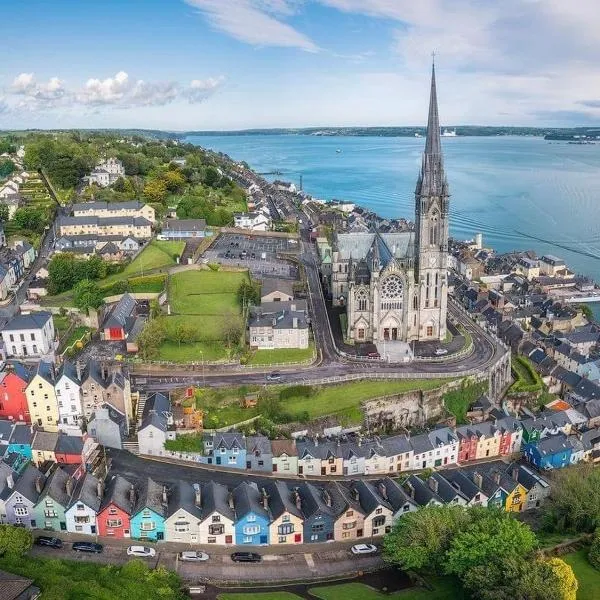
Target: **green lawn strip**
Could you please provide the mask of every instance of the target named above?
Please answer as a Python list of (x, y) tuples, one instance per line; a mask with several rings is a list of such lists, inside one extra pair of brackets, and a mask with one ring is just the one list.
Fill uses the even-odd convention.
[(65, 316), (57, 315), (53, 315), (53, 321), (55, 329), (58, 333), (60, 338), (69, 327), (71, 322), (69, 317)]
[(587, 556), (588, 549), (586, 548), (560, 557), (571, 566), (579, 583), (579, 588), (577, 592), (577, 600), (598, 600), (600, 597), (600, 571), (596, 570), (588, 561)]
[(0, 569), (32, 579), (42, 591), (42, 599), (57, 600), (143, 600), (159, 597), (163, 600), (181, 600), (185, 597), (180, 592), (180, 581), (175, 573), (162, 570), (158, 571), (150, 570), (147, 565), (129, 564), (123, 566), (66, 560), (27, 556), (15, 558), (5, 556), (0, 559)]
[(487, 382), (472, 384), (456, 390), (444, 393), (444, 403), (446, 407), (456, 418), (458, 424), (462, 424), (466, 423), (466, 415), (469, 406), (487, 390)]
[(393, 394), (422, 389), (426, 390), (436, 388), (443, 384), (443, 380), (433, 379), (418, 380), (383, 381), (369, 380), (338, 385), (321, 387), (313, 396), (298, 398), (293, 397), (286, 400), (284, 405), (286, 410), (293, 415), (299, 416), (306, 412), (311, 419), (331, 415), (337, 415), (344, 416), (354, 421), (363, 417), (360, 408), (360, 403), (365, 400)]
[(197, 336), (196, 339), (200, 342), (220, 342), (222, 336), (222, 332), (226, 317), (215, 315), (184, 315), (174, 315), (166, 317), (167, 330), (170, 336), (174, 332), (176, 327), (181, 324), (187, 325), (194, 328)]
[(69, 346), (82, 338), (83, 335), (91, 330), (91, 328), (84, 326), (78, 326), (73, 330), (65, 344), (65, 348)]
[(178, 363), (209, 361), (215, 361), (225, 359), (227, 355), (226, 349), (222, 343), (218, 342), (198, 342), (191, 344), (183, 344), (179, 345), (175, 342), (164, 342), (160, 348), (159, 355), (156, 360)]
[(222, 593), (217, 596), (218, 600), (300, 600), (301, 597), (291, 593), (283, 591), (279, 591), (277, 592), (251, 593)]
[(384, 594), (366, 585), (359, 583), (352, 583), (312, 588), (308, 591), (314, 596), (323, 600), (383, 600), (387, 598), (393, 598), (399, 600), (425, 599), (430, 600), (460, 600), (464, 599), (464, 594), (458, 582), (452, 578), (432, 577), (427, 581), (435, 589), (431, 590), (424, 588), (411, 588), (390, 594)]
[(255, 351), (248, 362), (251, 365), (265, 365), (283, 363), (296, 363), (308, 360), (314, 355), (314, 345), (312, 341), (307, 349), (297, 349), (293, 348), (289, 349), (259, 350)]

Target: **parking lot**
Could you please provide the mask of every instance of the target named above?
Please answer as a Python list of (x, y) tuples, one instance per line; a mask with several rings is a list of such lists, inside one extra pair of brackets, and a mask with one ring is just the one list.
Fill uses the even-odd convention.
[(277, 259), (277, 254), (282, 252), (298, 254), (299, 244), (295, 239), (291, 241), (287, 238), (260, 236), (249, 236), (237, 234), (222, 234), (204, 254), (201, 260), (209, 262), (216, 262), (248, 268), (254, 276), (270, 276), (295, 280), (298, 276), (298, 269), (286, 261)]

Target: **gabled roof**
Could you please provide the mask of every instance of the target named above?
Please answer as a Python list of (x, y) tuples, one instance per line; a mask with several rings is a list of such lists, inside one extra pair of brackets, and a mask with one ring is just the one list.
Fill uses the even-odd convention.
[(120, 475), (116, 475), (109, 481), (101, 504), (100, 511), (104, 510), (108, 506), (112, 503), (129, 515), (133, 515), (133, 507), (131, 502), (130, 493), (133, 486), (130, 482)]
[(145, 509), (149, 509), (158, 515), (165, 517), (167, 513), (168, 504), (164, 502), (163, 494), (164, 490), (164, 486), (148, 477), (143, 481), (138, 494), (134, 513), (137, 513)]
[(43, 488), (46, 478), (37, 468), (30, 464), (21, 475), (17, 478), (13, 489), (6, 488), (1, 496), (5, 500), (9, 498), (13, 493), (18, 493), (29, 500), (31, 503), (36, 504), (40, 495), (37, 490), (36, 486), (36, 482), (39, 481), (40, 488)]
[(367, 516), (380, 507), (384, 507), (392, 510), (391, 504), (380, 495), (378, 488), (366, 480), (360, 479), (351, 483), (352, 487), (358, 494), (358, 501)]
[(420, 506), (427, 506), (432, 500), (440, 504), (444, 503), (441, 497), (432, 490), (422, 479), (415, 475), (410, 475), (403, 483), (403, 487), (406, 492), (414, 501), (414, 502)]
[[(167, 516), (169, 517), (176, 513), (178, 510), (182, 509), (197, 519), (201, 520), (203, 515), (202, 504), (203, 491), (199, 483), (194, 484), (183, 481), (178, 481), (171, 489), (171, 493), (168, 501)], [(197, 486), (200, 493), (200, 507), (196, 503), (196, 486)]]
[(101, 503), (101, 498), (98, 494), (99, 479), (90, 473), (86, 473), (78, 482), (76, 486), (70, 503), (70, 507), (79, 502), (83, 503), (89, 508), (96, 513), (99, 511)]
[(323, 490), (308, 482), (302, 482), (297, 489), (301, 499), (301, 504), (302, 512), (306, 520), (318, 513), (325, 514), (334, 517), (335, 513), (332, 506), (329, 506), (325, 501), (323, 495)]
[(290, 440), (284, 439), (279, 440), (271, 440), (271, 450), (274, 457), (279, 457), (283, 455), (292, 456), (298, 456), (295, 440), (291, 439)]
[(256, 483), (244, 481), (233, 490), (233, 492), (236, 520), (240, 520), (248, 514), (253, 513), (268, 519), (269, 517), (268, 511), (264, 508), (262, 500), (262, 495)]
[(60, 381), (61, 378), (65, 377), (78, 386), (80, 385), (80, 381), (77, 374), (77, 368), (75, 364), (67, 360), (65, 360), (61, 366), (57, 374), (56, 381)]
[(136, 300), (128, 293), (125, 293), (109, 314), (103, 324), (103, 328), (118, 327), (126, 328), (127, 320), (133, 316), (135, 312), (137, 304)]
[(69, 474), (65, 472), (62, 468), (57, 467), (50, 475), (47, 479), (44, 487), (40, 496), (41, 498), (48, 496), (65, 509), (67, 508), (70, 502), (70, 498), (66, 488), (67, 482), (70, 478)]
[(301, 509), (296, 505), (295, 496), (286, 483), (281, 480), (269, 481), (265, 486), (265, 490), (268, 496), (268, 503), (271, 515), (273, 520), (277, 519), (286, 512), (294, 515), (300, 518), (304, 518)]
[(14, 426), (14, 422), (9, 420), (0, 420), (0, 444), (8, 444), (13, 432)]
[(37, 587), (33, 586), (34, 581), (12, 573), (0, 570), (0, 587), (2, 590), (2, 600), (27, 600), (30, 598), (38, 598), (40, 590)]
[(30, 425), (25, 424), (17, 423), (14, 427), (9, 443), (16, 445), (30, 445), (32, 442), (34, 436), (34, 432)]
[(58, 441), (59, 434), (54, 432), (36, 431), (35, 434), (32, 445), (32, 450), (43, 451), (50, 451), (54, 452)]
[(398, 483), (389, 477), (384, 478), (373, 482), (372, 483), (378, 487), (379, 495), (382, 497), (390, 504), (394, 512), (395, 512), (401, 509), (408, 503), (415, 507), (418, 507), (416, 503), (405, 491)]
[(214, 512), (218, 513), (232, 521), (235, 519), (235, 513), (229, 502), (230, 493), (227, 487), (214, 481), (210, 481), (202, 486), (202, 505), (203, 515), (208, 516)]
[(55, 449), (55, 452), (57, 452), (74, 455), (81, 455), (83, 451), (84, 443), (82, 436), (77, 436), (61, 434), (58, 438)]

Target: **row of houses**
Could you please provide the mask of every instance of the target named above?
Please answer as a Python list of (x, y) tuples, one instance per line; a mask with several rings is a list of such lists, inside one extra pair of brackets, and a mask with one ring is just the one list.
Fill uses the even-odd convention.
[(9, 422), (30, 424), (49, 432), (61, 432), (80, 435), (83, 430), (92, 428), (98, 411), (110, 409), (112, 423), (126, 435), (133, 418), (132, 396), (129, 378), (119, 365), (108, 366), (95, 360), (85, 364), (66, 361), (57, 367), (53, 362), (40, 361), (30, 365), (17, 362), (7, 362), (0, 373), (0, 418)]
[(118, 474), (112, 475), (106, 483), (88, 472), (76, 478), (67, 468), (58, 465), (45, 474), (31, 464), (18, 474), (5, 464), (0, 464), (0, 513), (2, 522), (33, 528), (109, 537), (208, 545), (289, 545), (336, 541), (371, 539), (388, 533), (397, 519), (422, 507), (436, 505), (491, 506), (517, 513), (538, 506), (549, 493), (549, 482), (524, 465), (499, 462), (478, 467), (437, 472), (426, 478), (411, 475), (401, 484), (388, 477), (373, 481), (357, 480), (346, 483), (334, 482), (323, 486), (307, 482), (288, 482), (272, 480), (260, 486), (256, 482), (243, 481), (232, 489), (215, 481), (200, 483), (178, 482), (171, 486), (148, 478), (133, 482)]
[(8, 244), (2, 227), (0, 224), (0, 301), (5, 300), (8, 296), (10, 292), (14, 290), (23, 279), (37, 256), (35, 249), (28, 241), (23, 239), (15, 240)]
[(143, 217), (108, 217), (86, 216), (60, 216), (56, 222), (56, 229), (57, 237), (67, 237), (87, 235), (100, 236), (114, 236), (122, 238), (126, 238), (131, 237), (137, 240), (149, 239), (152, 235), (152, 222)]
[(20, 193), (22, 185), (30, 179), (30, 174), (24, 170), (20, 157), (12, 156), (5, 153), (0, 158), (11, 160), (17, 168), (17, 172), (0, 184), (0, 204), (4, 204), (8, 210), (8, 218), (10, 221), (23, 201)]

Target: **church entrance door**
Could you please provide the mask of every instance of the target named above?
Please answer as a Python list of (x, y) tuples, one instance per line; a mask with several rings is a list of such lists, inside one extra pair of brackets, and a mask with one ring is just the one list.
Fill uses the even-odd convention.
[(389, 341), (390, 339), (390, 329), (388, 328), (384, 328), (384, 340)]
[(398, 330), (397, 328), (393, 328), (391, 329), (392, 335), (392, 340), (397, 340), (398, 338)]

